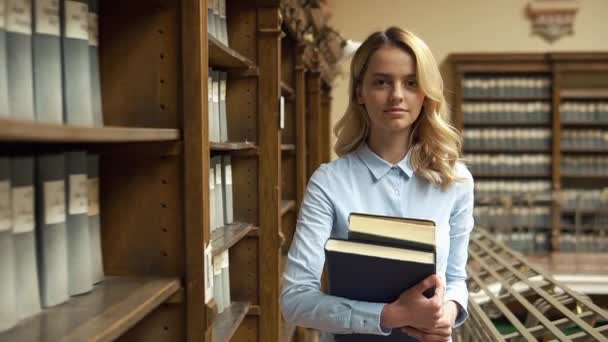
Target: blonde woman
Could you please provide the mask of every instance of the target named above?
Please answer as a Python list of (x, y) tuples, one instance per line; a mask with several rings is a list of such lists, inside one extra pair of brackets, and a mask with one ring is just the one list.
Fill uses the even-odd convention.
[[(335, 149), (340, 158), (320, 167), (310, 179), (299, 215), (296, 232), (288, 256), (281, 298), (283, 315), (289, 323), (322, 330), (322, 342), (348, 338), (348, 341), (405, 341), (417, 339), (423, 341), (449, 341), (453, 329), (467, 318), (466, 306), (468, 297), (465, 268), (470, 231), (473, 227), (473, 179), (466, 167), (458, 161), (461, 148), (461, 136), (448, 122), (449, 113), (443, 94), (443, 82), (436, 62), (427, 45), (413, 33), (392, 26), (385, 31), (373, 33), (361, 44), (352, 61), (350, 76), (350, 102), (345, 114), (335, 127), (337, 138)], [(329, 237), (348, 238), (348, 217), (351, 212), (429, 219), (436, 223), (437, 273), (405, 292), (392, 303), (359, 302), (325, 294), (320, 291), (320, 279), (324, 264), (324, 246)], [(435, 296), (429, 299), (421, 294), (432, 286), (436, 287)], [(345, 336), (340, 334), (361, 334)]]

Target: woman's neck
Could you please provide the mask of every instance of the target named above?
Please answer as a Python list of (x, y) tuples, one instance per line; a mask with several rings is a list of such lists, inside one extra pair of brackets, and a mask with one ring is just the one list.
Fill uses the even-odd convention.
[(401, 161), (407, 154), (409, 147), (409, 142), (410, 128), (406, 131), (398, 134), (389, 134), (372, 130), (367, 143), (370, 149), (384, 160), (393, 165)]

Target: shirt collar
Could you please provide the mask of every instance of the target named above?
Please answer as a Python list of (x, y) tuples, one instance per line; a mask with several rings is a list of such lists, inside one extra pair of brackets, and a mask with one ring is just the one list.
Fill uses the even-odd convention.
[[(378, 181), (380, 179), (389, 172), (393, 165), (392, 165), (383, 159), (370, 149), (366, 143), (362, 143), (357, 150), (357, 154), (362, 161)], [(413, 170), (410, 164), (410, 154), (411, 150), (409, 150), (405, 157), (395, 165), (395, 166), (400, 168), (410, 179), (413, 174)]]

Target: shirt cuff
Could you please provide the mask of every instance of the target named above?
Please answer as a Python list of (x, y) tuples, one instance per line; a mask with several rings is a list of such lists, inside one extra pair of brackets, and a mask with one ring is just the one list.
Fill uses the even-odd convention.
[(393, 330), (381, 327), (380, 320), (382, 310), (385, 304), (381, 303), (361, 302), (356, 302), (353, 306), (351, 319), (350, 322), (350, 327), (354, 332), (364, 334), (389, 335)]
[(446, 294), (446, 296), (444, 300), (445, 302), (450, 301), (451, 301), (455, 302), (458, 311), (454, 326), (454, 328), (458, 327), (464, 323), (464, 322), (468, 317), (468, 313), (466, 303), (463, 304), (461, 299), (457, 298), (454, 298), (457, 296), (451, 297)]

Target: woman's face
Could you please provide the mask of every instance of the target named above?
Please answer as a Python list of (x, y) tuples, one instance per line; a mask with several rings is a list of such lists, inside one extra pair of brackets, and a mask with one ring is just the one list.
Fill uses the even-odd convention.
[(370, 118), (372, 131), (377, 131), (383, 134), (390, 134), (409, 133), (410, 128), (420, 114), (425, 96), (418, 86), (415, 61), (410, 54), (397, 47), (387, 46), (376, 50), (369, 59), (367, 68), (362, 81), (357, 88), (357, 100), (359, 104), (364, 105)]

